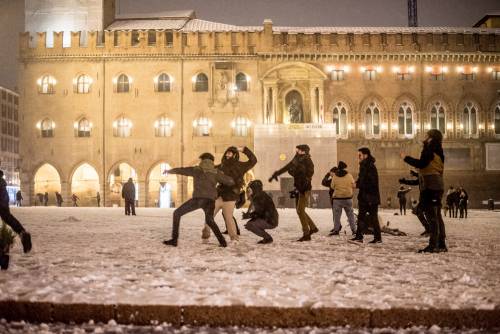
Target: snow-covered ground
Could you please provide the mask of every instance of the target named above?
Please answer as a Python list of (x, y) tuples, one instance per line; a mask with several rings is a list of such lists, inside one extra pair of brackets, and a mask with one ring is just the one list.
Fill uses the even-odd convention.
[[(321, 229), (309, 243), (293, 242), (301, 233), (300, 224), (294, 210), (280, 210), (280, 226), (271, 232), (276, 242), (270, 245), (257, 245), (258, 238), (244, 229), (240, 242), (225, 249), (218, 247), (214, 236), (208, 244), (201, 243), (202, 214), (200, 210), (182, 219), (179, 247), (171, 248), (163, 245), (162, 240), (170, 237), (172, 210), (138, 208), (136, 217), (124, 216), (120, 208), (50, 208), (22, 208), (11, 210), (32, 233), (34, 246), (32, 254), (22, 254), (19, 242), (13, 248), (9, 270), (0, 273), (0, 299), (61, 302), (157, 304), (184, 305), (188, 304), (225, 305), (362, 307), (372, 308), (408, 307), (470, 308), (490, 309), (500, 307), (500, 212), (470, 211), (468, 220), (446, 219), (449, 253), (417, 255), (416, 250), (425, 246), (427, 239), (418, 235), (423, 231), (415, 216), (394, 216), (392, 211), (382, 211), (383, 221), (408, 233), (406, 237), (383, 235), (384, 243), (375, 245), (347, 243), (351, 232), (335, 237), (326, 236), (332, 227), (331, 210), (307, 210)], [(220, 215), (216, 220), (223, 225)]]

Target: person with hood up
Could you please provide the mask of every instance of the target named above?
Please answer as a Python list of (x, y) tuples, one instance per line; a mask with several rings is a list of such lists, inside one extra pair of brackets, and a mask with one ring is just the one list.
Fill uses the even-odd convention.
[(224, 175), (224, 173), (214, 167), (214, 156), (209, 153), (203, 153), (200, 157), (200, 162), (198, 166), (188, 167), (174, 168), (164, 172), (165, 173), (189, 176), (193, 177), (193, 193), (192, 198), (184, 203), (174, 211), (173, 216), (172, 238), (163, 242), (167, 246), (177, 246), (179, 235), (179, 230), (180, 220), (183, 215), (201, 208), (205, 215), (205, 222), (214, 233), (221, 247), (226, 247), (227, 243), (220, 231), (214, 220), (215, 199), (217, 198), (217, 184), (220, 183), (229, 186), (236, 185), (231, 177)]
[(314, 172), (314, 166), (310, 154), (310, 149), (308, 145), (303, 144), (296, 146), (296, 154), (292, 160), (282, 168), (274, 172), (268, 181), (278, 180), (278, 176), (286, 172), (288, 172), (294, 179), (294, 185), (298, 195), (296, 198), (296, 211), (299, 217), (302, 226), (303, 236), (296, 241), (302, 242), (311, 240), (311, 235), (319, 231), (314, 223), (305, 210), (309, 199), (312, 187), (311, 183)]
[(269, 195), (263, 191), (263, 183), (259, 180), (255, 180), (250, 182), (246, 190), (247, 196), (251, 203), (247, 212), (243, 213), (243, 219), (250, 219), (245, 226), (246, 229), (263, 238), (257, 244), (268, 244), (273, 242), (273, 238), (264, 230), (269, 229), (275, 229), (278, 225), (279, 216), (273, 201)]
[(380, 199), (378, 173), (375, 163), (375, 159), (367, 147), (362, 147), (358, 151), (359, 166), (360, 164), (358, 179), (355, 184), (359, 190), (358, 197), (359, 212), (358, 215), (358, 223), (356, 235), (351, 241), (359, 242), (363, 243), (363, 235), (367, 226), (372, 226), (373, 228), (374, 239), (369, 243), (380, 243), (382, 242), (380, 226), (378, 216), (378, 207), (380, 203)]
[[(225, 151), (220, 164), (215, 167), (225, 175), (231, 177), (234, 182), (233, 186), (220, 183), (217, 188), (217, 198), (215, 204), (214, 217), (221, 209), (227, 230), (231, 240), (238, 240), (239, 238), (235, 220), (233, 219), (233, 215), (236, 203), (239, 199), (244, 183), (244, 175), (257, 164), (257, 159), (253, 152), (248, 147), (238, 148), (231, 146)], [(210, 228), (205, 225), (202, 234), (202, 239), (208, 239), (210, 236)], [(239, 155), (240, 151), (248, 157), (248, 161), (243, 162), (239, 160)]]
[(341, 228), (341, 221), (342, 210), (345, 211), (352, 234), (356, 235), (356, 220), (354, 215), (352, 199), (356, 185), (353, 176), (346, 171), (347, 164), (341, 160), (338, 164), (338, 168), (333, 172), (331, 186), (333, 190), (332, 203), (332, 209), (334, 213), (334, 231), (329, 235), (339, 235)]
[(436, 129), (432, 129), (427, 132), (427, 136), (423, 143), (423, 148), (419, 159), (401, 154), (405, 162), (411, 166), (419, 169), (419, 178), (421, 193), (421, 199), (425, 214), (429, 224), (430, 234), (429, 245), (418, 252), (447, 252), (445, 237), (446, 239), (444, 222), (441, 214), (442, 198), (444, 191), (443, 175), (445, 158), (442, 146), (443, 137), (440, 131)]
[(405, 189), (404, 186), (400, 186), (400, 188), (397, 193), (397, 196), (399, 201), (400, 211), (400, 215), (406, 215), (406, 209), (407, 203), (406, 194), (411, 191), (411, 187)]
[(122, 197), (125, 201), (125, 215), (136, 215), (135, 210), (135, 201), (136, 191), (134, 183), (132, 178), (129, 178), (127, 182), (123, 185), (122, 190)]

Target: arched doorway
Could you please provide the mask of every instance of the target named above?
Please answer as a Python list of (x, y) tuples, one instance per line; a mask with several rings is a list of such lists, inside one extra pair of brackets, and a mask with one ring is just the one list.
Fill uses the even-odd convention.
[(79, 198), (78, 205), (81, 206), (97, 206), (97, 201), (96, 196), (100, 189), (99, 178), (97, 171), (91, 165), (87, 163), (82, 163), (74, 172), (72, 176), (71, 183), (71, 194), (75, 194)]
[(140, 188), (139, 188), (137, 175), (136, 170), (126, 163), (120, 163), (113, 168), (109, 176), (109, 185), (110, 193), (108, 197), (109, 199), (108, 203), (112, 206), (115, 205), (120, 206), (124, 206), (124, 201), (121, 195), (123, 184), (127, 182), (129, 178), (132, 178), (136, 191), (136, 196), (135, 200), (138, 201)]
[(285, 97), (285, 109), (286, 113), (289, 123), (305, 123), (304, 105), (302, 96), (299, 91), (294, 89), (288, 92)]
[(43, 205), (43, 199), (39, 196), (48, 193), (48, 205), (56, 205), (56, 199), (55, 192), (61, 192), (61, 180), (58, 171), (50, 164), (46, 163), (39, 168), (35, 174), (34, 183), (35, 205)]
[(167, 208), (178, 206), (177, 199), (177, 179), (176, 175), (164, 175), (164, 172), (172, 168), (168, 163), (159, 163), (150, 172), (148, 180), (148, 191), (147, 195), (148, 201), (148, 206), (154, 207)]

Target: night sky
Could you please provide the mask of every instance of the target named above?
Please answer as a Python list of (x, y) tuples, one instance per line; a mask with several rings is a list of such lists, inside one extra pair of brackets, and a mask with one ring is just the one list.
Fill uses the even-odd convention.
[[(120, 13), (151, 12), (185, 9), (195, 9), (198, 18), (208, 20), (240, 25), (261, 25), (265, 17), (273, 20), (274, 25), (303, 26), (407, 26), (407, 0), (244, 0), (121, 0), (118, 9)], [(470, 27), (487, 13), (500, 10), (500, 0), (418, 0), (418, 18), (420, 26), (465, 26)], [(16, 85), (17, 49), (17, 41), (18, 33), (24, 29), (23, 0), (0, 0), (0, 72), (0, 85), (13, 89)]]

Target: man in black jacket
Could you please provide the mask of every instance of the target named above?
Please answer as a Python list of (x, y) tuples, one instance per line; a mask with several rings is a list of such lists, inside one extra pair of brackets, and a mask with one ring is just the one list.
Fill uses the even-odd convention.
[[(233, 218), (236, 201), (238, 200), (244, 184), (244, 175), (256, 165), (257, 159), (253, 152), (247, 147), (241, 148), (239, 149), (233, 146), (232, 146), (227, 149), (222, 158), (220, 165), (215, 167), (223, 173), (223, 174), (232, 178), (235, 184), (231, 185), (226, 185), (221, 183), (217, 188), (217, 197), (215, 204), (214, 217), (222, 209), (223, 216), (229, 236), (230, 236), (231, 240), (238, 240), (239, 238), (235, 220)], [(205, 225), (202, 234), (202, 239), (208, 239), (210, 236), (210, 228)], [(239, 161), (239, 155), (240, 151), (248, 157), (248, 162)]]
[(4, 172), (0, 169), (0, 216), (3, 221), (12, 228), (13, 231), (17, 233), (20, 237), (23, 248), (24, 253), (30, 252), (32, 248), (31, 237), (30, 233), (26, 231), (19, 221), (11, 214), (9, 206), (9, 201), (10, 201), (7, 189), (7, 184), (4, 178)]
[(370, 243), (382, 243), (381, 232), (378, 217), (378, 206), (380, 203), (380, 199), (378, 173), (375, 163), (375, 159), (368, 148), (364, 147), (358, 150), (358, 157), (360, 162), (360, 166), (358, 178), (356, 185), (359, 190), (358, 197), (358, 204), (359, 208), (358, 219), (358, 225), (355, 237), (350, 240), (358, 242), (363, 242), (363, 234), (367, 226), (373, 226), (374, 239)]
[(227, 243), (220, 231), (214, 220), (214, 216), (215, 200), (217, 196), (217, 183), (221, 183), (230, 186), (235, 184), (231, 177), (225, 175), (220, 171), (215, 168), (213, 155), (209, 153), (205, 153), (200, 156), (200, 161), (199, 165), (194, 167), (174, 168), (165, 172), (166, 173), (175, 174), (193, 177), (193, 193), (192, 198), (184, 203), (173, 212), (173, 222), (172, 239), (163, 242), (165, 245), (176, 246), (178, 241), (180, 220), (182, 216), (188, 213), (201, 208), (204, 212), (205, 216), (205, 223), (211, 228), (219, 242), (221, 247), (226, 247)]
[(429, 245), (418, 252), (447, 252), (445, 237), (446, 239), (444, 222), (441, 215), (442, 198), (444, 190), (443, 176), (445, 159), (442, 144), (443, 137), (440, 131), (436, 129), (432, 129), (427, 132), (427, 136), (424, 142), (423, 149), (419, 159), (404, 155), (402, 152), (400, 157), (404, 157), (404, 161), (411, 166), (419, 169), (419, 178), (421, 193), (421, 197), (426, 217), (429, 223), (430, 233)]
[(263, 238), (262, 240), (257, 243), (264, 244), (273, 243), (273, 238), (264, 230), (269, 229), (274, 229), (278, 224), (279, 216), (271, 197), (263, 191), (263, 183), (259, 180), (255, 180), (250, 182), (247, 188), (247, 195), (251, 202), (250, 206), (247, 212), (243, 214), (243, 219), (250, 219), (245, 226), (246, 229)]
[(279, 170), (274, 172), (269, 181), (278, 180), (278, 176), (286, 172), (288, 172), (294, 179), (294, 185), (299, 194), (296, 198), (296, 210), (302, 226), (303, 236), (296, 241), (311, 241), (311, 235), (319, 231), (315, 224), (305, 211), (312, 187), (311, 182), (314, 171), (314, 165), (309, 154), (310, 150), (308, 145), (303, 144), (296, 146), (296, 154), (292, 161)]
[(136, 192), (134, 183), (132, 178), (129, 178), (127, 182), (123, 185), (122, 192), (122, 197), (125, 201), (125, 215), (129, 215), (131, 214), (135, 216), (136, 215), (135, 210), (135, 192)]

